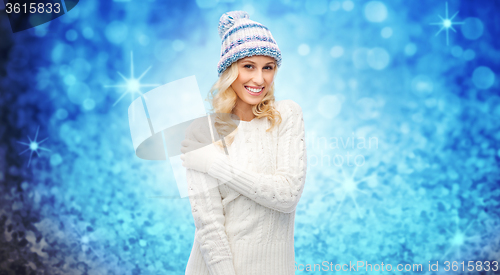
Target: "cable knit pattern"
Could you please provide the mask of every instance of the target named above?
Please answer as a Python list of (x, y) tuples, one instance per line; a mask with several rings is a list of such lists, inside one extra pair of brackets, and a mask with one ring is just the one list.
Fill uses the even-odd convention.
[[(187, 275), (223, 275), (227, 274), (248, 275), (286, 275), (295, 274), (294, 231), (295, 210), (303, 191), (306, 175), (307, 161), (304, 122), (301, 107), (292, 100), (275, 101), (276, 109), (281, 113), (282, 123), (266, 134), (270, 124), (266, 118), (240, 122), (238, 132), (233, 143), (228, 148), (229, 156), (222, 155), (214, 161), (207, 173), (201, 173), (191, 169), (187, 169), (189, 191), (208, 190), (189, 197), (196, 226), (195, 239), (186, 270)], [(225, 182), (217, 187), (207, 190), (206, 186), (215, 186), (212, 181)]]
[[(190, 196), (190, 200), (192, 208), (192, 212), (196, 228), (194, 244), (198, 249), (204, 260), (202, 264), (196, 265), (204, 267), (206, 274), (236, 274), (232, 260), (232, 254), (229, 245), (227, 236), (224, 230), (224, 218), (220, 194), (218, 188), (214, 188), (208, 189), (208, 181), (216, 181), (211, 177), (207, 177), (206, 174), (189, 168), (186, 181), (196, 183), (189, 186), (188, 192), (194, 191), (196, 195)], [(199, 270), (191, 270), (194, 265), (192, 262), (186, 269), (186, 274), (198, 274)], [(203, 192), (197, 191), (196, 188), (207, 191)]]

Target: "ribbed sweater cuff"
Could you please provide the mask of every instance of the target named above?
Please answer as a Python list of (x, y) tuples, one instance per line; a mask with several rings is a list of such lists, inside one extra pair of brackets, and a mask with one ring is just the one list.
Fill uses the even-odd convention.
[(235, 269), (234, 266), (232, 259), (226, 259), (218, 262), (214, 264), (207, 265), (210, 275), (236, 275)]
[(218, 155), (214, 160), (212, 164), (209, 168), (207, 172), (209, 175), (221, 181), (221, 183), (226, 183), (237, 191), (247, 196), (252, 196), (256, 195), (252, 188), (257, 179), (254, 175), (250, 173), (245, 169), (231, 161), (226, 155)]

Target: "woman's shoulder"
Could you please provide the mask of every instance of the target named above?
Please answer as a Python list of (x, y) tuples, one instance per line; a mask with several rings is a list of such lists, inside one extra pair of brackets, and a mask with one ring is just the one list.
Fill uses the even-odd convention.
[(302, 126), (304, 121), (303, 118), (302, 109), (299, 104), (294, 101), (290, 99), (285, 100), (277, 101), (275, 107), (280, 113), (282, 121), (278, 127), (278, 135), (282, 135), (286, 133), (290, 129), (295, 129), (290, 132), (299, 133), (303, 130)]
[(291, 117), (301, 117), (302, 115), (302, 109), (300, 105), (294, 101), (290, 99), (286, 99), (284, 100), (276, 101), (275, 103), (275, 107), (280, 113), (280, 114), (285, 116), (286, 118)]
[(283, 100), (275, 101), (275, 107), (278, 108), (289, 107), (287, 108), (301, 109), (300, 105), (291, 99), (285, 99)]

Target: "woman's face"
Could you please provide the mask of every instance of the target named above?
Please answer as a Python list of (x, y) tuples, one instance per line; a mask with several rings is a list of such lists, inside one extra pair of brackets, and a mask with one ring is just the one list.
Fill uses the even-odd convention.
[(276, 62), (274, 58), (267, 56), (251, 56), (238, 60), (237, 63), (239, 73), (238, 77), (231, 86), (238, 96), (237, 104), (242, 104), (255, 105), (261, 102), (269, 90), (273, 82), (275, 73)]

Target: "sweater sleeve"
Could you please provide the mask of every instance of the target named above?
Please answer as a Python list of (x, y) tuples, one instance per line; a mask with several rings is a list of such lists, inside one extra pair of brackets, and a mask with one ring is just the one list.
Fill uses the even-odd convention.
[[(225, 218), (219, 190), (217, 187), (217, 180), (207, 174), (192, 169), (188, 169), (186, 174), (188, 189), (189, 199), (196, 229), (195, 236), (195, 240), (199, 245), (200, 251), (203, 257), (210, 275), (236, 275), (235, 271), (232, 254), (225, 229)], [(188, 132), (186, 138), (194, 139)]]
[(304, 122), (301, 108), (298, 104), (291, 100), (281, 101), (280, 111), (283, 121), (279, 127), (277, 147), (278, 145), (277, 168), (275, 174), (267, 174), (250, 171), (242, 167), (237, 161), (231, 160), (225, 155), (219, 155), (214, 161), (208, 170), (208, 174), (224, 182), (238, 192), (247, 197), (264, 206), (280, 212), (289, 213), (294, 212), (302, 193), (305, 182), (307, 166), (307, 156), (306, 152)]

